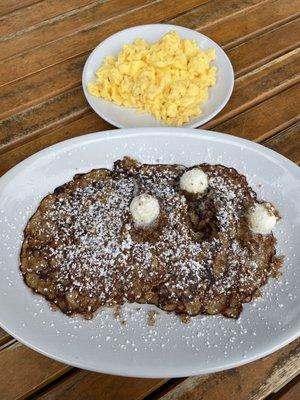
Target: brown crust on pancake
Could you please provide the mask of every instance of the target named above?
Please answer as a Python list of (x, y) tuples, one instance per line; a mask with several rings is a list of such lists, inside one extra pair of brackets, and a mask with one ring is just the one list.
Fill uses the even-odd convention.
[[(199, 164), (209, 179), (209, 188), (203, 195), (190, 195), (179, 189), (179, 178), (188, 168), (178, 165), (146, 165), (126, 157), (114, 164), (113, 170), (100, 169), (77, 175), (69, 182), (61, 186), (44, 198), (25, 228), (20, 267), (26, 284), (69, 315), (77, 313), (90, 319), (100, 306), (120, 305), (126, 302), (151, 303), (164, 310), (186, 315), (209, 314), (220, 314), (236, 319), (242, 310), (244, 303), (252, 300), (271, 275), (275, 276), (282, 264), (282, 259), (276, 256), (276, 240), (273, 234), (259, 235), (251, 233), (246, 219), (247, 211), (257, 200), (255, 192), (248, 186), (246, 178), (234, 169), (219, 165)], [(155, 195), (160, 204), (161, 216), (155, 224), (147, 229), (135, 229), (129, 211), (129, 205), (133, 197), (142, 193)]]

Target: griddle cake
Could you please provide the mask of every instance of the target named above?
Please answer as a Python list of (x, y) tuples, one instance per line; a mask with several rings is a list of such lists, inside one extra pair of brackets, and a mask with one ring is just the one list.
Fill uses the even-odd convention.
[[(271, 275), (275, 277), (282, 263), (281, 258), (276, 256), (276, 240), (272, 233), (268, 235), (253, 234), (249, 228), (246, 216), (247, 210), (257, 201), (256, 194), (248, 185), (245, 177), (232, 168), (220, 165), (198, 164), (209, 178), (209, 189), (202, 195), (191, 195), (180, 190), (179, 179), (188, 168), (180, 165), (146, 165), (126, 157), (115, 162), (113, 170), (99, 169), (84, 174), (80, 174), (45, 197), (25, 228), (20, 267), (27, 285), (69, 315), (77, 313), (89, 319), (100, 306), (120, 305), (126, 302), (151, 303), (164, 310), (186, 315), (209, 314), (220, 314), (234, 318), (238, 317), (245, 302), (249, 302)], [(157, 223), (147, 229), (138, 229), (134, 226), (129, 210), (129, 205), (133, 197), (143, 193), (150, 194), (158, 199), (161, 212)]]

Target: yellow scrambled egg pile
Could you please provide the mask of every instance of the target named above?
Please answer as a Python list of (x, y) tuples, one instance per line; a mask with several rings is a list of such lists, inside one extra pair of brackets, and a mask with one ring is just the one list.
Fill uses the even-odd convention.
[(96, 73), (97, 80), (88, 84), (89, 94), (112, 101), (119, 105), (136, 108), (141, 113), (146, 112), (150, 113), (165, 123), (179, 126), (189, 121), (191, 117), (201, 115), (200, 105), (208, 99), (208, 88), (216, 84), (216, 67), (210, 64), (215, 58), (215, 49), (204, 51), (199, 48), (195, 40), (182, 40), (177, 32), (169, 32), (157, 42), (150, 44), (142, 39), (136, 39), (133, 44), (125, 45), (117, 57), (107, 56), (103, 65)]

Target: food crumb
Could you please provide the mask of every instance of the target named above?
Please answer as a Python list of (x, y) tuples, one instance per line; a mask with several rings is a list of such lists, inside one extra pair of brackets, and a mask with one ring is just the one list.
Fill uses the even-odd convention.
[(148, 322), (147, 322), (149, 326), (154, 326), (156, 322), (156, 318), (157, 312), (153, 310), (152, 310), (148, 312)]
[(191, 317), (187, 315), (181, 315), (180, 318), (181, 322), (185, 324), (189, 324), (191, 321)]
[(120, 305), (116, 305), (118, 306), (115, 306), (114, 311), (114, 317), (116, 320), (120, 320), (122, 317), (122, 310)]

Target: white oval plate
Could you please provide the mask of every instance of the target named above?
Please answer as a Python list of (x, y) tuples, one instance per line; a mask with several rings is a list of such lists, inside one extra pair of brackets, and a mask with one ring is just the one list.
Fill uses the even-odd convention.
[(97, 114), (114, 126), (121, 128), (148, 127), (166, 127), (167, 125), (162, 123), (149, 114), (138, 115), (134, 109), (123, 107), (103, 99), (90, 95), (87, 89), (87, 83), (96, 79), (95, 72), (103, 64), (104, 58), (108, 55), (115, 55), (120, 52), (124, 44), (131, 43), (137, 38), (143, 38), (150, 42), (154, 42), (170, 31), (177, 31), (183, 39), (195, 39), (201, 48), (205, 50), (211, 48), (215, 48), (216, 52), (217, 82), (215, 86), (209, 89), (209, 100), (201, 106), (202, 112), (201, 116), (195, 118), (183, 126), (193, 128), (202, 125), (211, 119), (223, 109), (230, 97), (233, 89), (234, 81), (234, 75), (232, 66), (225, 52), (213, 41), (204, 35), (194, 30), (175, 25), (165, 24), (151, 24), (138, 26), (121, 31), (109, 37), (97, 46), (88, 58), (83, 69), (82, 84), (84, 93), (88, 102)]
[[(17, 165), (0, 179), (0, 325), (24, 344), (52, 358), (82, 368), (113, 374), (142, 377), (174, 377), (208, 373), (238, 366), (273, 352), (296, 338), (300, 330), (300, 308), (298, 299), (300, 282), (299, 266), (300, 218), (300, 173), (297, 166), (277, 153), (254, 143), (222, 134), (201, 130), (166, 128), (148, 128), (100, 132), (61, 142), (38, 153)], [(124, 325), (114, 319), (112, 309), (106, 309), (100, 312), (91, 320), (87, 321), (80, 317), (69, 318), (59, 311), (52, 311), (47, 301), (31, 292), (23, 282), (18, 267), (23, 228), (43, 197), (60, 185), (72, 178), (74, 174), (100, 167), (112, 167), (112, 162), (127, 154), (141, 161), (151, 163), (179, 163), (190, 165), (201, 162), (220, 163), (233, 167), (247, 176), (250, 183), (260, 196), (274, 203), (284, 217), (276, 226), (275, 233), (278, 238), (278, 252), (287, 255), (283, 270), (283, 276), (279, 281), (271, 280), (265, 288), (262, 298), (245, 306), (240, 318), (236, 321), (217, 316), (200, 316), (193, 318), (191, 324), (183, 324), (178, 317), (159, 310), (157, 321), (154, 327), (147, 326), (147, 310), (155, 308), (147, 305), (125, 305), (123, 312), (128, 324)]]

